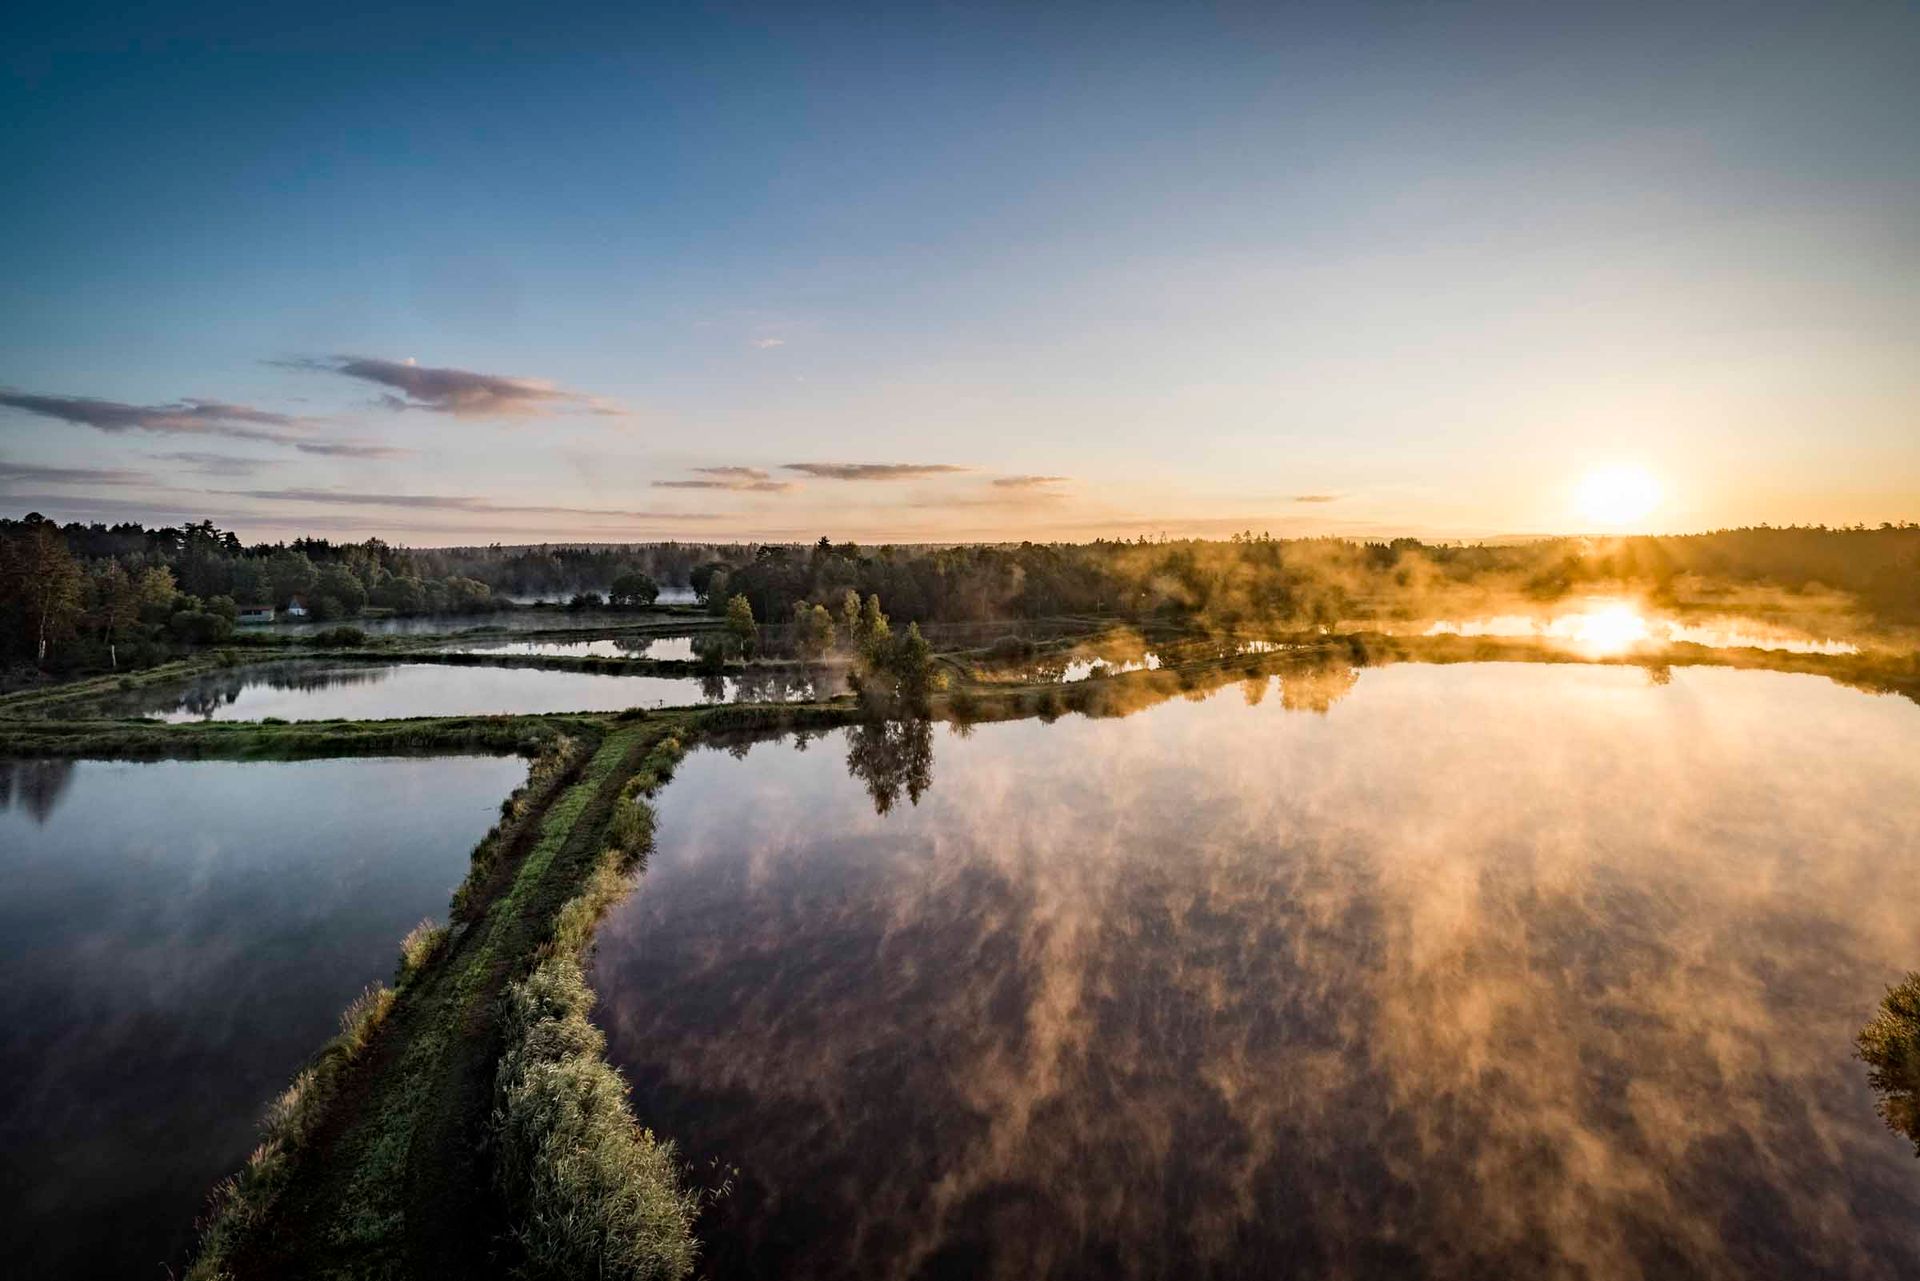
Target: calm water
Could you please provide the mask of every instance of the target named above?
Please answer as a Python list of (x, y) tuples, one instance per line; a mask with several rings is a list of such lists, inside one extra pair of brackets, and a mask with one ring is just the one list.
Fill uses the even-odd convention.
[[(157, 717), (166, 721), (283, 719), (287, 721), (597, 711), (729, 701), (784, 701), (815, 696), (813, 681), (773, 672), (715, 678), (638, 676), (479, 666), (287, 663), (251, 665), (116, 695), (99, 705), (109, 715)], [(834, 692), (823, 678), (822, 692)]]
[(701, 1224), (714, 1277), (1909, 1277), (1920, 1275), (1920, 1162), (1879, 1123), (1850, 1039), (1889, 982), (1920, 962), (1920, 707), (1801, 676), (1691, 668), (1656, 684), (1639, 670), (1572, 666), (1401, 666), (1235, 686), (1119, 719), (833, 734), (806, 745), (695, 754), (663, 797), (659, 847), (639, 889), (602, 927), (594, 976), (613, 1055), (634, 1081), (636, 1110), (703, 1171), (738, 1167), (734, 1190)]
[(517, 655), (573, 657), (638, 658), (662, 661), (693, 661), (696, 657), (691, 636), (637, 637), (609, 637), (572, 641), (541, 640), (537, 641), (474, 640), (446, 646), (449, 651)]
[(23, 1277), (160, 1277), (162, 1262), (178, 1264), (212, 1184), (236, 1170), (255, 1142), (260, 1111), (336, 1028), (337, 1014), (367, 982), (391, 978), (400, 936), (425, 915), (444, 919), (451, 891), (465, 873), (468, 854), (526, 771), (519, 759), (445, 758), (271, 763), (0, 762), (0, 1113), (0, 1232), (7, 1275)]
[(1848, 654), (1859, 652), (1854, 643), (1758, 619), (1734, 616), (1683, 619), (1667, 616), (1633, 601), (1614, 597), (1585, 597), (1537, 614), (1503, 614), (1434, 622), (1416, 630), (1428, 635), (1453, 634), (1472, 636), (1533, 637), (1580, 652), (1608, 656), (1680, 642), (1714, 648), (1745, 648), (1805, 653)]
[[(341, 626), (355, 627), (370, 635), (453, 635), (478, 629), (506, 631), (565, 629), (605, 629), (647, 620), (646, 613), (602, 610), (569, 610), (562, 608), (525, 608), (522, 601), (523, 608), (468, 614), (343, 619), (331, 622), (281, 619), (270, 625), (250, 626), (242, 630), (272, 634), (302, 635)], [(682, 603), (667, 601), (664, 596), (660, 603)]]

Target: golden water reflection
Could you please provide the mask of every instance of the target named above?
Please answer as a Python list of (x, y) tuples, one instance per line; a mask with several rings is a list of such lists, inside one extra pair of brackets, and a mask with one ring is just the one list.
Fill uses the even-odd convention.
[(1688, 620), (1666, 616), (1632, 599), (1616, 597), (1583, 597), (1547, 612), (1496, 614), (1457, 620), (1439, 620), (1425, 626), (1421, 634), (1539, 638), (1593, 657), (1611, 657), (1678, 642), (1716, 648), (1777, 650), (1798, 653), (1857, 654), (1857, 646), (1847, 641), (1818, 636), (1752, 618), (1716, 617)]
[(1895, 1277), (1920, 1275), (1920, 1167), (1878, 1121), (1850, 1039), (1886, 984), (1920, 957), (1920, 710), (1809, 677), (1685, 667), (1660, 685), (1622, 667), (1464, 665), (1328, 671), (1288, 688), (1263, 678), (1116, 719), (988, 724), (895, 752), (913, 766), (883, 815), (849, 768), (895, 746), (832, 734), (807, 746), (695, 755), (663, 798), (659, 848), (638, 892), (605, 923), (593, 972), (613, 1053), (634, 1081), (636, 1110), (696, 1164), (739, 1168), (734, 1191), (701, 1224), (710, 1275), (730, 1277)]

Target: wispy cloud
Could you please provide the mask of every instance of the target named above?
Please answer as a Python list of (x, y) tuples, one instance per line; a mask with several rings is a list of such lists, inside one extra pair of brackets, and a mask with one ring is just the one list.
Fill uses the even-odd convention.
[(136, 431), (192, 435), (217, 435), (231, 438), (287, 443), (286, 431), (306, 425), (306, 420), (245, 405), (193, 398), (157, 405), (136, 405), (89, 397), (51, 396), (0, 390), (0, 406), (111, 433)]
[(275, 464), (272, 460), (239, 457), (204, 451), (176, 451), (148, 455), (156, 460), (178, 463), (203, 476), (234, 477), (248, 475)]
[(1045, 475), (1008, 475), (994, 478), (991, 483), (994, 487), (1004, 489), (1035, 489), (1050, 485), (1068, 482), (1071, 478), (1063, 476)]
[(300, 441), (294, 443), (296, 449), (304, 453), (320, 456), (362, 459), (392, 459), (412, 456), (418, 452), (407, 448), (352, 441)]
[(539, 505), (504, 504), (480, 497), (371, 492), (305, 488), (220, 491), (234, 496), (278, 502), (430, 510), (469, 513), (562, 516), (586, 516), (644, 520), (709, 520), (719, 518), (712, 514)]
[(752, 345), (761, 350), (776, 348), (786, 345), (786, 340), (778, 337), (761, 337), (753, 340)]
[(916, 479), (937, 475), (967, 472), (969, 468), (947, 464), (856, 463), (793, 463), (784, 465), (784, 469), (797, 472), (820, 479), (851, 481), (890, 481)]
[(1295, 503), (1312, 504), (1319, 504), (1336, 502), (1341, 496), (1336, 494), (1317, 494), (1304, 494), (1294, 495), (1292, 499)]
[(794, 483), (772, 479), (770, 474), (760, 469), (737, 466), (718, 466), (691, 469), (701, 478), (658, 481), (653, 482), (654, 487), (670, 489), (705, 490), (723, 490), (741, 492), (774, 493), (793, 491), (797, 487)]
[(150, 483), (151, 477), (143, 473), (129, 470), (62, 467), (20, 463), (0, 459), (0, 490), (11, 491), (15, 486), (23, 484), (52, 485), (96, 485), (117, 486)]
[(618, 406), (543, 380), (478, 372), (453, 368), (422, 366), (411, 360), (397, 361), (373, 357), (339, 355), (272, 362), (288, 367), (334, 373), (390, 389), (381, 399), (391, 408), (424, 410), (468, 418), (537, 416), (565, 408), (612, 415), (623, 412)]

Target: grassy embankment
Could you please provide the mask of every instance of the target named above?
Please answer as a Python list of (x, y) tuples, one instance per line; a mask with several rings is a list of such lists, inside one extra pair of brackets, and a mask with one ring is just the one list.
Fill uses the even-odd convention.
[(409, 935), (395, 989), (356, 1003), (350, 1032), (332, 1042), (268, 1113), (262, 1148), (218, 1199), (192, 1277), (488, 1275), (642, 1277), (684, 1275), (693, 1260), (693, 1202), (680, 1183), (671, 1147), (638, 1127), (586, 1013), (591, 1001), (579, 960), (594, 925), (652, 846), (651, 795), (665, 782), (685, 745), (703, 733), (845, 723), (850, 708), (730, 707), (627, 718), (574, 718), (554, 732), (494, 831), (477, 847), (469, 879), (455, 895), (452, 929)]

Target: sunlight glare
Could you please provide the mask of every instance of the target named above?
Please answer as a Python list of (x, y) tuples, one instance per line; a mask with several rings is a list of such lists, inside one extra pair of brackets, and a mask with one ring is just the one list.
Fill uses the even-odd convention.
[(1583, 518), (1600, 526), (1621, 527), (1641, 522), (1655, 509), (1660, 497), (1659, 483), (1645, 469), (1629, 466), (1613, 466), (1589, 472), (1580, 482), (1575, 497), (1577, 510)]
[(1647, 621), (1632, 603), (1621, 602), (1606, 605), (1592, 611), (1574, 615), (1565, 620), (1564, 634), (1576, 647), (1596, 656), (1608, 656), (1620, 654), (1651, 639), (1650, 629)]

